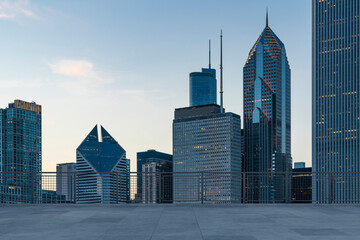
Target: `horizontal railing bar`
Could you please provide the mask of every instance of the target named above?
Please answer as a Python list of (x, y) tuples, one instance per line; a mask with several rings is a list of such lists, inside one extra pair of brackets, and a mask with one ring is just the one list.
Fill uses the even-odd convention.
[[(105, 174), (115, 174), (119, 173), (126, 174), (174, 174), (186, 174), (207, 173), (226, 174), (230, 173), (235, 174), (245, 174), (243, 173), (250, 174), (360, 174), (360, 172), (291, 172), (293, 171), (285, 172), (230, 172), (208, 171), (197, 171), (191, 172), (193, 171), (185, 172), (156, 172), (154, 173), (144, 172), (94, 172), (88, 171), (90, 172), (78, 172), (74, 171), (76, 172), (62, 173), (63, 174), (75, 174), (73, 173), (80, 174), (94, 173)], [(58, 172), (0, 172), (0, 174), (32, 174), (55, 174)]]

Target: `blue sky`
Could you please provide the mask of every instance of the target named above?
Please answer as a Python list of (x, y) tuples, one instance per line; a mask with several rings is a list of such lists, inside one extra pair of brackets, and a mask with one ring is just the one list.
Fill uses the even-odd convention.
[(0, 48), (0, 107), (4, 107), (15, 99), (35, 101), (43, 106), (43, 170), (54, 171), (57, 163), (75, 161), (75, 150), (95, 124), (102, 124), (123, 147), (132, 161), (136, 161), (136, 152), (151, 149), (172, 153), (172, 122), (174, 108), (188, 107), (188, 74), (208, 65), (208, 39), (212, 40), (212, 65), (218, 69), (219, 63), (219, 31), (223, 28), (224, 36), (224, 103), (226, 110), (242, 115), (242, 69), (251, 48), (264, 28), (266, 7), (269, 7), (269, 25), (285, 45), (292, 73), (292, 151), (294, 161), (311, 162), (311, 1), (265, 0), (240, 0), (208, 1), (191, 0), (173, 1), (147, 0), (115, 1), (85, 0), (70, 1), (0, 0), (0, 28), (2, 33)]

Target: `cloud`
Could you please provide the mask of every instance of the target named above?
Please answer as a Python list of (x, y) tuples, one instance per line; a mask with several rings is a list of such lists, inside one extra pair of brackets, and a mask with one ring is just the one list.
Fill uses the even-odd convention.
[(20, 17), (34, 18), (38, 18), (38, 17), (31, 9), (31, 8), (30, 4), (28, 0), (0, 0), (0, 19), (14, 19)]
[(60, 82), (60, 86), (77, 93), (80, 91), (83, 93), (86, 92), (93, 92), (97, 91), (99, 87), (101, 87), (105, 84), (111, 83), (113, 79), (106, 77), (100, 72), (95, 69), (93, 63), (89, 61), (80, 59), (63, 59), (57, 61), (53, 63), (48, 64), (52, 71), (56, 74), (69, 77)]
[(100, 77), (98, 75), (93, 68), (94, 64), (88, 61), (84, 60), (79, 60), (63, 59), (49, 65), (53, 71), (54, 73), (71, 77), (90, 78), (96, 78)]

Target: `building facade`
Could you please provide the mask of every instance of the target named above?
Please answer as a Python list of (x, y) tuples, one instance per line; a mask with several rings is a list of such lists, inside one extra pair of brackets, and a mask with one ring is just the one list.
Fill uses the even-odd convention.
[(305, 168), (305, 162), (295, 162), (294, 165), (294, 169), (303, 168)]
[(290, 186), (286, 185), (284, 180), (288, 178), (287, 173), (291, 173), (292, 165), (291, 148), (291, 84), (290, 69), (284, 45), (271, 29), (268, 24), (268, 20), (266, 20), (266, 26), (251, 50), (243, 70), (243, 75), (244, 83), (243, 90), (244, 100), (243, 104), (244, 114), (244, 146), (245, 144), (244, 156), (243, 171), (249, 173), (246, 180), (247, 186), (246, 198), (250, 202), (285, 202), (290, 200)]
[(130, 161), (126, 157), (126, 152), (106, 130), (100, 125), (99, 130), (97, 124), (76, 150), (76, 203), (124, 203), (128, 202), (130, 197), (129, 182), (129, 169)]
[(291, 199), (293, 203), (312, 203), (312, 168), (310, 167), (305, 167), (305, 163), (301, 164), (299, 162), (298, 167), (295, 166), (292, 171), (292, 179), (291, 183), (292, 187), (292, 199)]
[(37, 203), (41, 202), (41, 180), (42, 160), (42, 133), (41, 106), (33, 102), (27, 102), (19, 100), (15, 100), (12, 104), (11, 102), (6, 109), (0, 109), (0, 195), (0, 203)]
[(163, 163), (155, 162), (149, 162), (142, 165), (142, 203), (172, 203), (173, 197), (173, 191), (172, 162), (161, 162)]
[[(172, 159), (173, 159), (171, 154), (160, 152), (152, 149), (147, 151), (137, 153), (137, 172), (138, 177), (137, 178), (136, 189), (133, 189), (133, 192), (136, 192), (135, 199), (136, 202), (142, 202), (143, 200), (142, 193), (143, 189), (142, 185), (143, 181), (142, 175), (143, 169), (143, 165), (149, 163), (155, 163), (159, 165), (160, 166), (172, 166)], [(172, 168), (170, 169), (165, 167), (164, 169), (169, 172), (172, 172)]]
[(187, 202), (199, 202), (197, 201), (224, 203), (240, 202), (241, 198), (241, 127), (240, 116), (232, 113), (220, 113), (220, 106), (214, 104), (195, 107), (182, 108), (175, 110), (175, 118), (173, 122), (173, 168), (174, 174), (173, 178), (174, 198), (174, 203)]
[[(359, 28), (360, 2), (352, 0), (334, 0), (320, 1), (312, 0), (312, 7), (312, 136), (312, 166), (315, 173), (313, 180), (313, 202), (318, 203), (358, 203), (360, 199), (360, 182), (359, 175), (343, 174), (339, 173), (360, 172), (360, 153), (359, 149), (360, 143), (360, 101), (359, 94), (360, 64), (359, 53), (360, 49)], [(329, 174), (336, 174), (331, 177)]]
[(61, 164), (58, 164), (56, 168), (56, 194), (64, 196), (66, 201), (75, 201), (75, 180), (76, 176), (75, 173), (76, 167), (76, 163), (65, 163)]
[(190, 73), (189, 77), (190, 97), (190, 106), (197, 106), (211, 104), (217, 104), (217, 87), (216, 74), (216, 70), (211, 68), (210, 69), (210, 65), (209, 68), (202, 68), (202, 72), (194, 72)]

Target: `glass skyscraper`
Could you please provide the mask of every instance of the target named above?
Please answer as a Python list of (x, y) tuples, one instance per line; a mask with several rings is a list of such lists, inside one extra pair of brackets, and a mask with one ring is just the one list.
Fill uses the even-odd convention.
[(189, 77), (190, 97), (190, 106), (197, 106), (209, 104), (217, 104), (217, 91), (216, 70), (211, 68), (210, 69), (210, 65), (209, 68), (202, 68), (202, 72), (194, 72), (190, 73)]
[(41, 200), (41, 177), (39, 173), (42, 169), (42, 135), (41, 106), (33, 102), (27, 102), (15, 99), (14, 103), (10, 103), (7, 109), (0, 109), (0, 195), (0, 203), (39, 203)]
[(312, 0), (312, 7), (312, 127), (312, 163), (313, 171), (317, 173), (313, 175), (313, 203), (358, 203), (360, 199), (360, 190), (359, 175), (343, 174), (350, 172), (360, 172), (360, 102), (359, 93), (360, 77), (359, 73), (360, 69), (359, 56), (360, 46), (359, 31), (360, 23), (360, 0)]
[(245, 144), (244, 156), (243, 171), (254, 174), (248, 175), (246, 199), (251, 202), (281, 202), (290, 200), (290, 186), (284, 186), (287, 174), (277, 175), (275, 173), (291, 173), (292, 160), (291, 155), (291, 84), (290, 69), (284, 45), (271, 29), (268, 25), (268, 19), (266, 19), (266, 26), (251, 50), (243, 70), (244, 120), (244, 146)]
[[(220, 113), (220, 106), (213, 104), (194, 107), (181, 108), (175, 110), (175, 118), (173, 122), (173, 168), (174, 174), (173, 179), (174, 197), (174, 203), (189, 202), (195, 202), (200, 201), (199, 197), (201, 192), (203, 192), (205, 202), (227, 203), (240, 202), (241, 194), (241, 125), (240, 116), (233, 113)], [(201, 172), (203, 172), (203, 180), (201, 177)]]
[(97, 124), (76, 150), (76, 203), (116, 203), (129, 201), (130, 196), (129, 183), (129, 168), (130, 164), (129, 159), (126, 159), (126, 152), (108, 132), (101, 126), (99, 130)]

